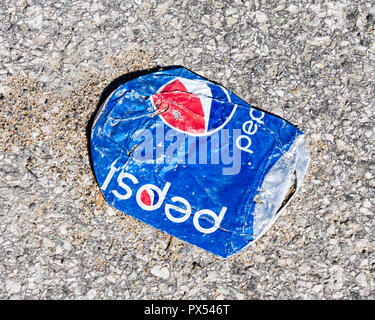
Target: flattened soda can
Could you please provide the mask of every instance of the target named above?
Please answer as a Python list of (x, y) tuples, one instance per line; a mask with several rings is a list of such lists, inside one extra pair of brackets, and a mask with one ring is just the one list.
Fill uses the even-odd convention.
[(222, 257), (229, 257), (250, 245), (266, 232), (281, 213), (291, 192), (296, 192), (300, 186), (308, 167), (309, 157), (303, 133), (297, 128), (283, 119), (251, 106), (227, 89), (184, 68), (175, 68), (146, 74), (128, 81), (113, 91), (98, 111), (91, 130), (91, 159), (96, 179), (104, 197), (110, 206), (171, 235)]

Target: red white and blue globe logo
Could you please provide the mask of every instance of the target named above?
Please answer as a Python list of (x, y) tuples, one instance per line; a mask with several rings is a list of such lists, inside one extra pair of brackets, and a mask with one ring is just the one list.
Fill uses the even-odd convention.
[(231, 102), (228, 91), (224, 88), (211, 82), (200, 80), (188, 79), (180, 77), (176, 77), (158, 89), (156, 94), (152, 95), (151, 100), (154, 107), (165, 124), (179, 131), (189, 135), (200, 136), (209, 135), (221, 129), (229, 122), (235, 111), (236, 105)]

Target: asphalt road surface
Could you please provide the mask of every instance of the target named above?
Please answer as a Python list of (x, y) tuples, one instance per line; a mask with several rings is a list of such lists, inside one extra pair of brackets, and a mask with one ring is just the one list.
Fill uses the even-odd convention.
[[(374, 299), (375, 255), (374, 226), (375, 170), (375, 99), (375, 1), (209, 1), (139, 1), (84, 1), (2, 0), (0, 7), (0, 299)], [(169, 236), (113, 209), (101, 199), (89, 162), (87, 144), (87, 126), (98, 105), (102, 93), (114, 79), (129, 72), (171, 65), (181, 65), (228, 88), (250, 104), (280, 116), (300, 128), (306, 135), (311, 161), (308, 173), (299, 192), (276, 223), (255, 245), (226, 260), (177, 239), (168, 248)]]

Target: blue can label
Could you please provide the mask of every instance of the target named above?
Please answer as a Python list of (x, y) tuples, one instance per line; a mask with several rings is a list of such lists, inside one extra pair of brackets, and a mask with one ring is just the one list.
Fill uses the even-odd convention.
[(281, 118), (252, 107), (227, 89), (183, 68), (176, 68), (147, 74), (127, 82), (116, 89), (99, 110), (93, 125), (91, 135), (91, 157), (96, 178), (105, 199), (113, 207), (139, 220), (180, 239), (226, 258), (241, 250), (259, 238), (273, 223), (281, 212), (280, 207), (293, 184), (298, 189), (308, 167), (309, 157), (301, 131)]

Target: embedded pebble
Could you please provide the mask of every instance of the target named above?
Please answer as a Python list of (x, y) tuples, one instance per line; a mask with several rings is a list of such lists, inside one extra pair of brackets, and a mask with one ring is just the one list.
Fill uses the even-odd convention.
[(158, 266), (159, 265), (155, 266), (151, 269), (151, 273), (157, 277), (165, 279), (165, 280), (169, 278), (170, 274), (170, 273), (168, 269), (169, 268)]
[(86, 295), (88, 299), (93, 299), (95, 298), (97, 294), (96, 289), (90, 289), (87, 293)]
[(19, 284), (18, 282), (11, 280), (7, 280), (5, 285), (6, 289), (10, 295), (20, 292), (21, 288), (20, 282)]

